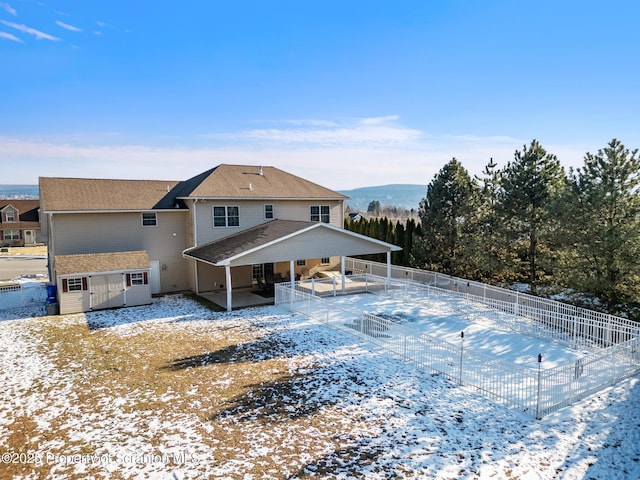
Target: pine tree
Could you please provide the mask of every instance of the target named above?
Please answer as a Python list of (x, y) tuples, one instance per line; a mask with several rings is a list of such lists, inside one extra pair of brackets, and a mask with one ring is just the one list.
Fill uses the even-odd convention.
[(567, 210), (564, 218), (565, 230), (573, 254), (569, 266), (568, 285), (582, 292), (591, 293), (599, 299), (610, 313), (621, 313), (630, 311), (629, 303), (640, 302), (640, 199), (638, 191), (640, 184), (640, 161), (637, 150), (630, 151), (616, 139), (612, 139), (606, 148), (599, 150), (597, 154), (586, 153), (583, 167), (571, 173), (571, 196), (573, 208)]
[(489, 282), (504, 283), (511, 277), (507, 267), (512, 263), (508, 259), (511, 254), (502, 227), (503, 221), (500, 215), (498, 206), (501, 193), (501, 172), (491, 157), (480, 177), (476, 176), (476, 181), (480, 182), (480, 187), (476, 202), (476, 207), (473, 213), (470, 240), (470, 245), (476, 269), (476, 279)]
[(426, 196), (421, 203), (419, 213), (421, 221), (422, 237), (414, 239), (413, 260), (415, 266), (461, 276), (467, 275), (469, 271), (469, 258), (464, 246), (465, 222), (468, 222), (473, 206), (474, 191), (477, 187), (474, 183), (466, 170), (454, 157), (436, 175), (428, 187)]
[(528, 148), (525, 144), (522, 151), (516, 151), (512, 162), (508, 163), (501, 175), (501, 190), (499, 208), (507, 240), (517, 256), (511, 258), (511, 266), (516, 280), (523, 280), (529, 284), (531, 293), (536, 294), (538, 286), (552, 264), (550, 256), (544, 257), (550, 251), (551, 225), (550, 206), (555, 195), (559, 194), (564, 184), (565, 173), (555, 155), (547, 153), (537, 140), (533, 140)]

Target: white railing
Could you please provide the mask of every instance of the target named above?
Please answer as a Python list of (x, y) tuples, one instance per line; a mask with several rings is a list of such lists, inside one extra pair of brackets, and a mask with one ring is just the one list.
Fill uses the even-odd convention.
[(5, 310), (15, 308), (19, 308), (27, 306), (44, 305), (47, 295), (46, 284), (42, 283), (30, 283), (25, 285), (19, 284), (15, 284), (0, 286), (0, 310)]
[[(514, 312), (515, 306), (509, 302), (488, 303), (486, 298), (407, 281), (394, 280), (366, 274), (351, 276), (342, 289), (342, 279), (327, 279), (277, 284), (275, 291), (275, 303), (335, 329), (354, 335), (418, 366), (440, 374), (449, 380), (481, 393), (495, 401), (523, 411), (539, 419), (543, 416), (640, 371), (640, 346), (638, 336), (603, 349), (588, 328), (574, 326), (584, 324), (560, 316), (558, 321), (549, 319), (546, 324)], [(338, 307), (324, 301), (322, 296), (348, 294), (362, 292), (386, 295), (407, 295), (408, 299), (434, 296), (456, 300), (455, 314), (475, 322), (482, 322), (523, 334), (540, 336), (562, 342), (569, 348), (589, 346), (593, 351), (577, 360), (549, 369), (542, 369), (539, 362), (537, 370), (503, 361), (477, 352), (465, 351), (463, 335), (457, 345), (407, 328), (392, 318), (387, 318), (350, 308)], [(611, 339), (620, 335), (616, 325), (598, 327), (612, 332)], [(585, 338), (578, 333), (587, 333)], [(536, 312), (537, 318), (543, 315)]]
[[(472, 295), (475, 300), (500, 310), (538, 322), (541, 328), (556, 330), (557, 338), (569, 342), (572, 337), (580, 337), (605, 347), (637, 338), (640, 334), (640, 323), (608, 314), (594, 311), (553, 300), (447, 275), (441, 273), (391, 265), (391, 278), (419, 283), (437, 287), (447, 290)], [(387, 277), (387, 264), (355, 259), (348, 256), (345, 260), (345, 269), (357, 273), (368, 273), (382, 277)]]

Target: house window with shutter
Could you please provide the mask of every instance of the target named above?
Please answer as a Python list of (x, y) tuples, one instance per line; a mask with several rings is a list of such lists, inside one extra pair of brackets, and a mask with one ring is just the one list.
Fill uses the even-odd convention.
[(20, 231), (18, 230), (5, 230), (3, 236), (4, 240), (19, 240), (20, 238)]

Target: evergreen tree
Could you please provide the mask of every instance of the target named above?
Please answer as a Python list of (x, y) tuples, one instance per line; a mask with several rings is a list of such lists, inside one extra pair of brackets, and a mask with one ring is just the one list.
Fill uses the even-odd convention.
[(640, 185), (640, 161), (637, 150), (630, 151), (615, 138), (605, 147), (596, 154), (586, 153), (584, 166), (571, 173), (571, 197), (573, 208), (567, 209), (564, 219), (565, 230), (571, 249), (567, 284), (581, 292), (593, 294), (603, 303), (609, 313), (629, 312), (629, 304), (640, 302), (640, 198), (638, 192)]
[(547, 153), (537, 140), (533, 140), (528, 148), (525, 144), (522, 151), (516, 151), (513, 162), (509, 162), (502, 172), (499, 210), (507, 240), (517, 256), (509, 259), (516, 280), (523, 280), (529, 284), (531, 293), (536, 294), (538, 285), (551, 268), (552, 262), (550, 239), (552, 238), (550, 208), (555, 196), (560, 194), (565, 178), (564, 172), (555, 155)]
[[(399, 221), (397, 221), (394, 230), (394, 237), (392, 243), (400, 247), (404, 248), (405, 244), (405, 226)], [(392, 252), (392, 263), (398, 265), (405, 265), (403, 262), (404, 256), (404, 252), (402, 251)]]
[(504, 284), (511, 276), (507, 266), (514, 262), (509, 261), (511, 253), (502, 228), (503, 222), (498, 208), (501, 194), (501, 186), (500, 181), (501, 173), (492, 157), (485, 167), (480, 177), (476, 177), (480, 187), (476, 202), (476, 208), (473, 213), (469, 248), (472, 253), (476, 269), (476, 279)]
[(413, 258), (414, 266), (461, 276), (465, 276), (469, 271), (469, 260), (468, 253), (464, 249), (465, 224), (468, 220), (473, 207), (474, 190), (477, 188), (466, 170), (455, 158), (445, 165), (429, 184), (426, 197), (422, 200), (419, 211), (423, 237), (414, 239)]

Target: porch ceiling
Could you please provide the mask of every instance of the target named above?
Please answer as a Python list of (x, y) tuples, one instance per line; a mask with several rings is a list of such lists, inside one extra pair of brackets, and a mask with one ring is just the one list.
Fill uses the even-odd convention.
[(273, 220), (213, 242), (185, 250), (182, 256), (217, 266), (237, 266), (271, 262), (288, 261), (294, 259), (319, 258), (334, 256), (343, 256), (400, 251), (400, 247), (336, 227), (326, 223), (282, 220)]

